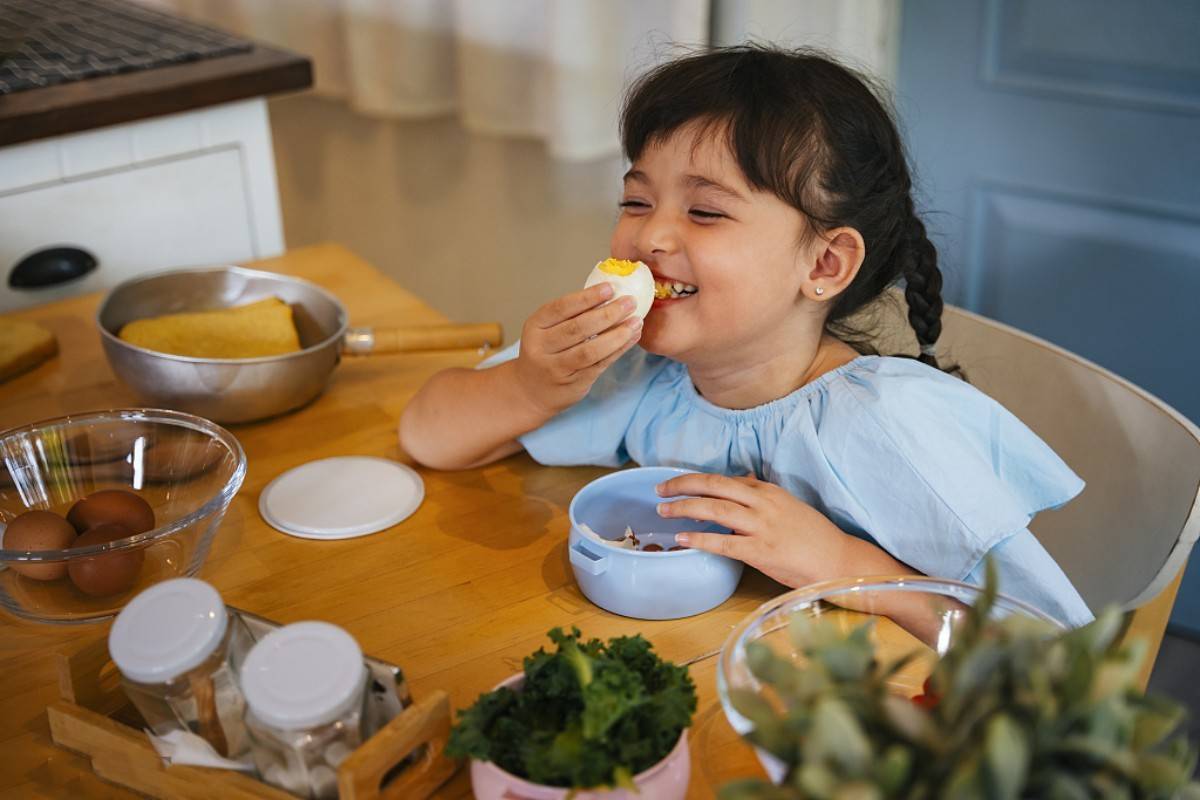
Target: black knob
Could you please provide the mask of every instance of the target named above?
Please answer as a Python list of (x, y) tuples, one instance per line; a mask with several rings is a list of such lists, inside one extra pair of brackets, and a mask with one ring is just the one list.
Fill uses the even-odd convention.
[(80, 248), (60, 246), (43, 249), (30, 254), (17, 263), (9, 273), (8, 284), (12, 288), (33, 289), (58, 285), (80, 278), (98, 267), (98, 260), (90, 253)]

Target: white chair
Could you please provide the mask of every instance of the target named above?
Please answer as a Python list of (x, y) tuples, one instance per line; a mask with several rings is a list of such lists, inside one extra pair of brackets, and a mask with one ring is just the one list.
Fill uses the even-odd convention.
[[(1034, 336), (961, 309), (946, 306), (938, 359), (961, 365), (970, 383), (999, 401), (1039, 435), (1088, 483), (1083, 493), (1060, 510), (1038, 514), (1030, 528), (1061, 566), (1094, 611), (1113, 603), (1132, 613), (1126, 636), (1143, 635), (1151, 647), (1141, 678), (1148, 680), (1188, 556), (1200, 532), (1200, 429), (1172, 408), (1140, 388), (1089, 361)], [(894, 308), (884, 310), (880, 317), (884, 333), (877, 342), (881, 353), (916, 353), (915, 339), (905, 320), (902, 295)]]

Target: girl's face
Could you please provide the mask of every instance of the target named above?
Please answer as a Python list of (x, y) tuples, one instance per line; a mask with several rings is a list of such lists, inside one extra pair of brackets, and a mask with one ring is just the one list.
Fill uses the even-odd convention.
[(656, 300), (645, 322), (640, 345), (649, 351), (689, 363), (720, 364), (730, 358), (755, 359), (778, 346), (786, 348), (805, 327), (798, 315), (808, 247), (800, 247), (805, 221), (801, 213), (772, 194), (750, 188), (723, 139), (712, 135), (696, 140), (694, 127), (685, 127), (663, 141), (647, 147), (625, 176), (620, 218), (611, 238), (612, 256), (645, 262), (658, 281), (684, 285), (682, 296)]

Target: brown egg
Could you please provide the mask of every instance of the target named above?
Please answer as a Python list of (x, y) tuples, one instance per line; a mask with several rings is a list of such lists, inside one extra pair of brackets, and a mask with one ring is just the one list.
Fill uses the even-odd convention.
[[(80, 591), (92, 596), (105, 596), (127, 591), (134, 585), (144, 560), (144, 549), (139, 549), (74, 559), (68, 562), (68, 573), (71, 580)], [(133, 535), (133, 531), (121, 525), (106, 523), (95, 526), (79, 536), (74, 543), (74, 547), (81, 547), (114, 541)]]
[[(42, 551), (69, 548), (76, 539), (76, 530), (62, 517), (46, 510), (30, 510), (9, 521), (4, 533), (3, 543), (4, 549), (13, 550)], [(47, 581), (63, 578), (67, 570), (67, 562), (52, 562), (36, 564), (15, 562), (8, 562), (7, 566), (19, 574), (38, 580)]]
[(645, 545), (642, 549), (642, 552), (661, 552), (665, 549), (660, 544), (653, 543)]
[(122, 490), (103, 490), (94, 493), (75, 503), (68, 512), (67, 519), (76, 529), (81, 534), (101, 524), (114, 524), (123, 526), (133, 533), (142, 533), (155, 528), (154, 512), (147, 502), (134, 493)]

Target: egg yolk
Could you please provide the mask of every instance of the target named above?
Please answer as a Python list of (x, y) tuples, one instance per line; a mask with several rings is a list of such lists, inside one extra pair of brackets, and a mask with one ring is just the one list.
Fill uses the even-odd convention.
[(630, 275), (637, 269), (639, 262), (613, 258), (609, 258), (598, 265), (598, 269), (602, 272), (609, 274), (620, 276), (626, 276)]

